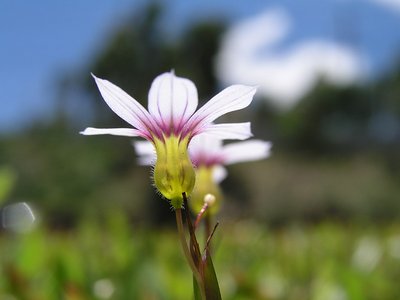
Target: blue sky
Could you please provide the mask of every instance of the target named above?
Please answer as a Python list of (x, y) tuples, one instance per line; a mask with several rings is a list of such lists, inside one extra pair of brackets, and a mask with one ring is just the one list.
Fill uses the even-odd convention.
[[(139, 9), (147, 1), (130, 1), (126, 0), (112, 1), (87, 0), (83, 1), (74, 0), (66, 1), (45, 0), (39, 1), (5, 0), (0, 2), (0, 97), (2, 107), (0, 114), (0, 131), (18, 128), (22, 124), (28, 123), (33, 119), (42, 117), (51, 113), (57, 77), (63, 70), (73, 70), (84, 64), (124, 17)], [(177, 33), (191, 22), (222, 17), (234, 23), (238, 21), (255, 15), (270, 7), (280, 7), (286, 10), (294, 25), (291, 33), (274, 51), (278, 51), (303, 40), (313, 38), (329, 39), (347, 43), (357, 48), (369, 58), (374, 74), (390, 67), (395, 55), (400, 53), (400, 9), (391, 9), (377, 2), (382, 1), (399, 1), (397, 0), (298, 0), (264, 1), (241, 0), (237, 1), (198, 0), (194, 1), (179, 0), (163, 1), (167, 9), (164, 21), (171, 33)]]

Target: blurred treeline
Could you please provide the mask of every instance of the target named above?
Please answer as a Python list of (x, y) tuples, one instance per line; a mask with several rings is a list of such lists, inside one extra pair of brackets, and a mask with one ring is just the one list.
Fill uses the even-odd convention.
[[(4, 170), (4, 182), (14, 182), (6, 198), (7, 201), (29, 201), (50, 225), (65, 227), (72, 226), (83, 217), (90, 216), (102, 217), (111, 210), (125, 209), (133, 221), (154, 224), (168, 220), (170, 216), (168, 202), (160, 200), (151, 186), (150, 169), (136, 164), (134, 151), (128, 138), (107, 136), (85, 137), (78, 132), (88, 126), (107, 127), (127, 127), (125, 123), (110, 110), (102, 99), (89, 72), (118, 85), (147, 107), (147, 93), (152, 80), (160, 73), (174, 69), (178, 76), (190, 78), (197, 86), (201, 104), (222, 89), (214, 75), (214, 60), (223, 34), (229, 24), (221, 19), (195, 23), (174, 37), (164, 29), (162, 21), (163, 7), (152, 5), (134, 15), (104, 39), (104, 44), (84, 66), (60, 77), (57, 111), (51, 119), (36, 123), (17, 134), (3, 135), (0, 139), (0, 165)], [(251, 120), (255, 137), (272, 141), (274, 145), (272, 157), (265, 161), (233, 166), (223, 185), (226, 197), (222, 215), (230, 218), (251, 217), (273, 223), (283, 223), (295, 219), (316, 221), (327, 218), (370, 220), (392, 220), (400, 215), (400, 64), (393, 64), (393, 69), (379, 78), (363, 85), (338, 88), (321, 83), (290, 111), (279, 111), (258, 96), (249, 109), (226, 116), (225, 120), (243, 121)]]

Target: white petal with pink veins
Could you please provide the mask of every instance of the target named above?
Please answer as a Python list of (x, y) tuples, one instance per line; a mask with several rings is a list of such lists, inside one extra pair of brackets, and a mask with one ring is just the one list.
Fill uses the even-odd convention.
[(147, 135), (149, 135), (148, 127), (154, 131), (157, 131), (153, 120), (150, 115), (142, 105), (117, 86), (106, 80), (98, 78), (92, 74), (100, 91), (101, 94), (108, 105), (117, 115), (130, 124)]
[(170, 130), (172, 126), (176, 130), (182, 129), (182, 127), (194, 112), (196, 110), (198, 103), (198, 99), (197, 90), (192, 81), (175, 76), (173, 72), (165, 73), (157, 77), (153, 82), (149, 91), (149, 101), (148, 108), (150, 113), (164, 130)]
[(253, 97), (256, 92), (256, 87), (251, 86), (239, 85), (232, 85), (222, 91), (211, 99), (203, 106), (197, 111), (193, 115), (185, 126), (185, 132), (190, 131), (201, 131), (201, 128), (207, 125), (219, 117), (227, 113), (245, 108), (252, 102)]

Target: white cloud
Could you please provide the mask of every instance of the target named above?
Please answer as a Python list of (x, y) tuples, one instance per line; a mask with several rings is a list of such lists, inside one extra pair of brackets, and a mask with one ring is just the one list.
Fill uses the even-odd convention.
[(400, 0), (370, 0), (370, 1), (383, 6), (389, 9), (390, 10), (394, 10), (398, 12), (400, 12)]
[(226, 84), (239, 83), (258, 85), (260, 93), (272, 100), (279, 107), (283, 109), (290, 108), (308, 92), (309, 92), (321, 77), (329, 83), (339, 85), (345, 85), (359, 80), (363, 77), (365, 62), (358, 53), (348, 47), (332, 42), (320, 40), (307, 40), (297, 44), (283, 51), (274, 49), (289, 33), (290, 27), (290, 20), (287, 14), (281, 9), (274, 9), (244, 21), (234, 26), (228, 31), (223, 40), (221, 49), (217, 58), (217, 73), (220, 79)]

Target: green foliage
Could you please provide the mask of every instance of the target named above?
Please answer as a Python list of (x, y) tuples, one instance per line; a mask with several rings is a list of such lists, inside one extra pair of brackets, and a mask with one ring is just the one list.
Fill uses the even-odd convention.
[(6, 200), (6, 198), (9, 194), (15, 183), (16, 177), (15, 179), (16, 176), (12, 169), (4, 167), (0, 168), (0, 204)]
[(319, 85), (316, 89), (301, 101), (294, 109), (282, 116), (281, 121), (283, 133), (286, 137), (289, 143), (297, 148), (315, 151), (333, 152), (347, 147), (351, 150), (352, 146), (357, 146), (366, 139), (368, 122), (372, 114), (372, 106), (369, 102), (369, 96), (366, 90), (356, 87), (339, 88), (323, 85)]
[[(278, 299), (314, 300), (323, 299), (346, 299), (350, 300), (399, 299), (400, 293), (397, 284), (400, 267), (400, 224), (380, 226), (344, 225), (336, 223), (324, 223), (314, 226), (294, 225), (273, 230), (253, 222), (223, 224), (223, 234), (216, 232), (214, 263), (219, 279), (223, 299)], [(124, 214), (113, 212), (101, 222), (88, 218), (72, 231), (50, 231), (39, 227), (27, 234), (14, 236), (4, 231), (0, 238), (2, 253), (0, 260), (0, 299), (13, 296), (19, 299), (39, 299), (43, 300), (64, 299), (192, 299), (191, 273), (179, 248), (176, 233), (168, 230), (156, 231), (131, 226)]]
[(221, 297), (220, 290), (218, 282), (217, 277), (212, 260), (211, 255), (207, 253), (204, 259), (204, 271), (205, 285), (206, 295), (207, 299), (219, 300), (223, 299)]
[(221, 212), (228, 218), (247, 217), (255, 218), (261, 221), (266, 221), (270, 224), (283, 224), (295, 220), (312, 222), (330, 219), (342, 220), (348, 222), (358, 220), (378, 222), (387, 222), (398, 219), (400, 211), (400, 204), (399, 200), (400, 188), (399, 182), (400, 178), (398, 173), (392, 172), (383, 164), (381, 158), (375, 156), (358, 153), (352, 156), (325, 156), (321, 157), (296, 155), (276, 151), (270, 159), (263, 161), (232, 166), (229, 168), (230, 176), (222, 183), (226, 196)]
[(37, 127), (20, 136), (5, 138), (1, 141), (2, 155), (0, 159), (0, 164), (8, 163), (13, 169), (18, 179), (15, 183), (15, 187), (10, 195), (11, 199), (28, 201), (39, 208), (45, 220), (53, 226), (72, 226), (79, 218), (90, 215), (98, 215), (112, 207), (123, 207), (139, 214), (140, 206), (148, 202), (136, 201), (135, 198), (147, 199), (151, 192), (149, 170), (137, 167), (133, 150), (129, 140), (118, 138), (110, 140), (98, 138), (89, 138), (81, 136), (78, 128), (71, 128), (62, 123), (58, 123), (48, 127)]

